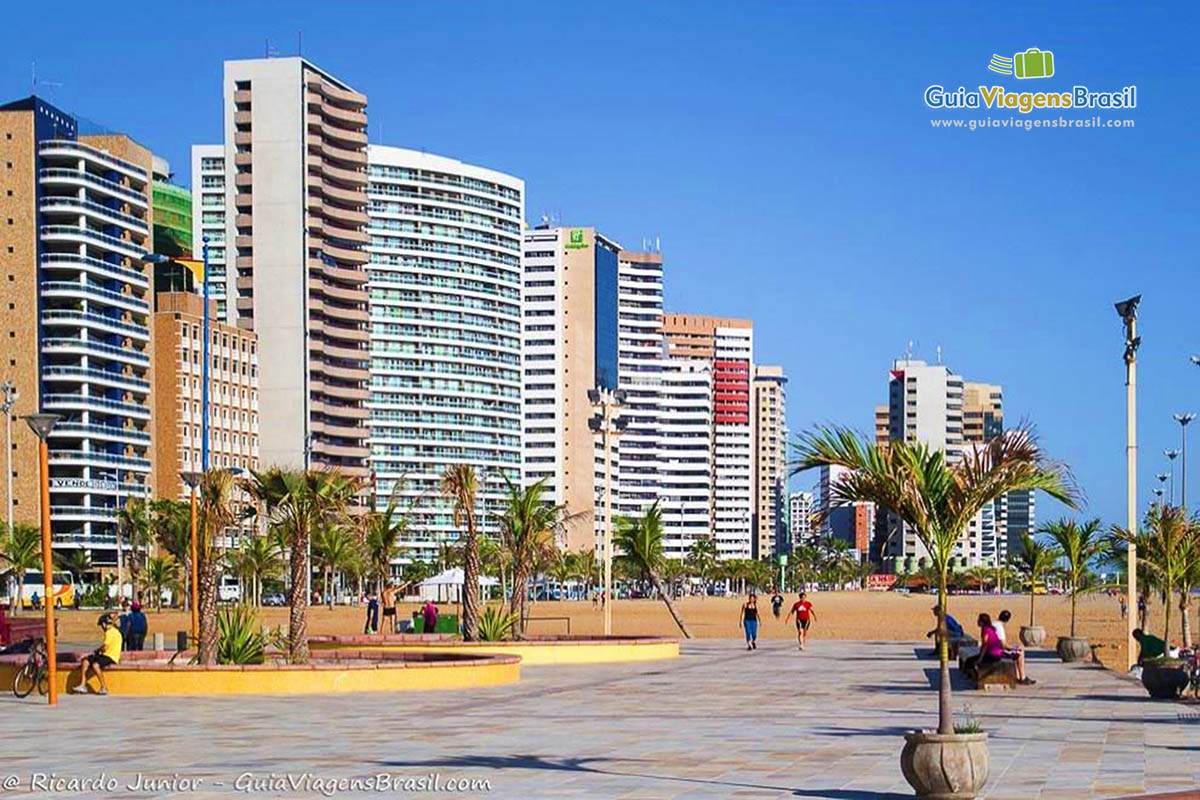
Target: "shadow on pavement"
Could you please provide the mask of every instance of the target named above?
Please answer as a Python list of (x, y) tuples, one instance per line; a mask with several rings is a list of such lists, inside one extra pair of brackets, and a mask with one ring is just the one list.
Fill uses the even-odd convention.
[(914, 795), (891, 792), (845, 789), (819, 789), (817, 790), (796, 790), (793, 794), (798, 797), (822, 798), (828, 800), (901, 800), (911, 800)]

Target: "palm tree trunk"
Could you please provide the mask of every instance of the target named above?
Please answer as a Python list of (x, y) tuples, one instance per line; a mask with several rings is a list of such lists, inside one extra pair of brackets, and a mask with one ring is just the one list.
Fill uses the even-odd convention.
[(306, 588), (308, 530), (296, 530), (290, 553), (289, 634), (288, 641), (289, 653), (292, 663), (305, 664), (309, 662), (309, 652), (307, 638), (307, 614), (309, 599)]
[(216, 586), (216, 563), (211, 553), (208, 557), (200, 559), (198, 582), (199, 637), (198, 648), (198, 660), (200, 664), (211, 665), (216, 663), (218, 639), (216, 620), (217, 593)]
[(1071, 592), (1071, 615), (1070, 634), (1071, 638), (1076, 638), (1076, 607), (1077, 593), (1076, 588), (1072, 585)]
[[(937, 633), (939, 669), (938, 708), (938, 734), (953, 734), (953, 720), (951, 706), (951, 691), (947, 629), (945, 621), (947, 609), (947, 591), (945, 569), (940, 574), (939, 583)], [(1032, 608), (1031, 610), (1031, 626), (1032, 624)]]
[(1190, 591), (1186, 588), (1180, 591), (1180, 597), (1179, 608), (1181, 616), (1181, 634), (1184, 648), (1190, 648), (1192, 644), (1189, 615), (1190, 605)]
[(516, 638), (521, 639), (525, 638), (526, 626), (525, 610), (526, 600), (526, 593), (525, 588), (527, 581), (526, 567), (521, 563), (514, 564), (512, 591), (510, 598), (510, 613), (516, 616)]
[(25, 583), (25, 569), (18, 569), (18, 591), (15, 602), (10, 605), (11, 616), (15, 617), (19, 615), (19, 612), (23, 605), (23, 590)]
[(651, 570), (649, 575), (652, 585), (662, 599), (673, 619), (686, 639), (690, 639), (692, 636), (685, 625), (668, 593), (666, 593), (657, 574)]
[(332, 610), (333, 606), (333, 593), (331, 585), (332, 577), (333, 577), (331, 565), (326, 565), (325, 574), (325, 588), (327, 604), (328, 609)]
[(465, 641), (474, 641), (478, 640), (479, 584), (480, 564), (478, 539), (473, 510), (467, 510), (467, 538), (464, 551), (464, 580), (462, 610), (463, 635)]
[(1034, 627), (1034, 610), (1035, 588), (1035, 581), (1031, 578), (1030, 603), (1030, 627)]
[(1164, 609), (1164, 633), (1163, 640), (1169, 647), (1170, 619), (1171, 602), (1173, 599), (1173, 587), (1169, 581), (1166, 587), (1163, 605)]

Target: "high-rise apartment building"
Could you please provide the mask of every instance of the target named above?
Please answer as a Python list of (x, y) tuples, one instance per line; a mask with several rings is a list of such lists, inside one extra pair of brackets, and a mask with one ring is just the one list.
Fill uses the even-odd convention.
[[(15, 381), (20, 396), (13, 414), (52, 413), (61, 417), (49, 438), (50, 500), (54, 547), (85, 548), (97, 564), (116, 563), (115, 511), (122, 498), (149, 494), (154, 454), (152, 397), (154, 352), (150, 329), (152, 272), (142, 257), (153, 248), (151, 221), (152, 153), (127, 137), (106, 132), (89, 134), (72, 116), (33, 96), (0, 107), (0, 254), (0, 332), (5, 342), (0, 379)], [(24, 424), (13, 424), (13, 484), (16, 519), (36, 523), (39, 511), (36, 439)]]
[(786, 532), (787, 431), (786, 426), (786, 379), (781, 366), (758, 365), (754, 369), (753, 386), (754, 494), (755, 506), (752, 557), (757, 558), (774, 555), (779, 544), (783, 542)]
[(571, 550), (592, 549), (596, 544), (595, 531), (604, 526), (603, 509), (604, 470), (603, 453), (588, 423), (593, 412), (588, 393), (596, 388), (618, 389), (618, 255), (622, 248), (590, 227), (540, 227), (525, 231), (522, 265), (523, 442), (522, 477), (525, 484), (545, 479), (547, 499), (565, 505), (569, 512), (590, 515), (596, 528), (581, 524), (570, 527), (565, 544)]
[[(202, 470), (203, 424), (203, 300), (192, 292), (157, 292), (153, 324), (155, 360), (155, 485), (158, 496), (168, 498), (185, 497), (188, 492), (179, 477), (180, 472)], [(209, 440), (209, 466), (245, 470), (258, 469), (258, 429), (259, 423), (257, 338), (254, 332), (216, 321), (215, 301), (210, 300)]]
[(889, 414), (889, 408), (887, 405), (875, 406), (874, 420), (875, 430), (875, 440), (876, 444), (886, 444), (889, 440), (890, 435), (889, 430), (890, 425)]
[(796, 491), (790, 493), (788, 506), (789, 510), (789, 534), (790, 546), (793, 550), (798, 545), (810, 543), (814, 535), (813, 519), (814, 507), (814, 493), (807, 491)]
[(210, 250), (210, 261), (224, 264), (222, 299), (226, 321), (257, 334), (260, 354), (260, 402), (269, 412), (260, 419), (260, 458), (264, 465), (335, 467), (361, 477), (367, 476), (368, 396), (367, 194), (367, 97), (301, 57), (226, 61), (224, 71), (224, 143), (219, 156), (209, 147), (195, 148), (192, 161), (199, 163), (200, 232), (206, 231), (205, 212), (216, 210), (206, 189), (224, 191), (224, 242), (209, 242), (221, 251), (219, 261)]
[(227, 206), (233, 209), (233, 204), (227, 196), (226, 184), (225, 149), (224, 145), (194, 145), (191, 152), (192, 222), (193, 258), (202, 260), (205, 254), (203, 248), (207, 243), (209, 296), (215, 303), (217, 319), (231, 325), (237, 325), (236, 309), (231, 301), (226, 239), (227, 221)]
[(516, 177), (437, 155), (394, 147), (371, 146), (368, 151), (368, 285), (371, 327), (370, 463), (381, 505), (398, 489), (412, 509), (404, 539), (418, 558), (434, 558), (439, 543), (458, 536), (450, 506), (440, 497), (438, 482), (447, 465), (474, 465), (479, 483), (479, 510), (485, 531), (503, 502), (505, 477), (519, 484), (521, 464), (521, 261), (524, 182)]
[(700, 315), (671, 313), (663, 316), (669, 355), (678, 358), (697, 358), (709, 361), (712, 366), (713, 396), (713, 513), (712, 528), (719, 556), (723, 558), (751, 558), (754, 546), (753, 515), (754, 504), (753, 473), (754, 456), (751, 399), (751, 384), (753, 349), (753, 329), (750, 320), (720, 318)]
[(712, 536), (713, 492), (713, 391), (711, 363), (706, 360), (667, 357), (662, 361), (658, 451), (658, 501), (662, 512), (665, 556), (684, 559), (697, 540)]

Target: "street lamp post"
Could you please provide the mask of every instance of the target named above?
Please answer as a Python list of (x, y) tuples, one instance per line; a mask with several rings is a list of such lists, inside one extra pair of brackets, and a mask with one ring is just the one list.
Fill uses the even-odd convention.
[(180, 477), (189, 488), (190, 502), (190, 566), (189, 570), (191, 639), (195, 641), (198, 635), (198, 568), (197, 559), (198, 555), (197, 526), (196, 489), (200, 481), (201, 474), (194, 471), (180, 472)]
[(624, 390), (592, 389), (587, 393), (595, 414), (589, 420), (589, 428), (594, 432), (601, 434), (604, 452), (605, 474), (604, 578), (604, 636), (612, 636), (612, 609), (613, 605), (612, 580), (612, 476), (611, 453), (612, 442), (624, 427), (626, 420), (617, 415), (626, 398)]
[[(1136, 474), (1137, 453), (1136, 432), (1136, 354), (1141, 341), (1136, 332), (1137, 311), (1141, 296), (1137, 295), (1114, 305), (1123, 322), (1125, 330), (1125, 347), (1123, 357), (1126, 367), (1127, 435), (1127, 529), (1131, 532), (1136, 531), (1137, 519)], [(1127, 598), (1131, 607), (1135, 607), (1137, 596), (1137, 578), (1136, 573), (1137, 559), (1136, 546), (1130, 543), (1127, 548)], [(1133, 637), (1136, 615), (1131, 613), (1127, 617), (1127, 669), (1135, 665), (1137, 644)]]
[(1174, 491), (1174, 460), (1180, 455), (1180, 451), (1176, 449), (1166, 449), (1163, 454), (1169, 459), (1170, 465), (1170, 470), (1169, 475), (1170, 479), (1169, 496), (1170, 505), (1174, 505), (1175, 498)]
[(47, 437), (61, 416), (55, 414), (34, 414), (23, 417), (39, 441), (39, 476), (41, 511), (42, 558), (44, 588), (45, 630), (44, 634), (47, 655), (48, 685), (48, 703), (52, 706), (57, 705), (57, 667), (52, 565), (52, 545), (50, 513), (48, 455)]
[(203, 284), (203, 304), (202, 317), (203, 339), (202, 352), (203, 358), (201, 382), (202, 386), (201, 412), (202, 416), (201, 467), (202, 471), (207, 471), (209, 467), (209, 391), (210, 369), (210, 324), (209, 301), (209, 236), (202, 236)]
[(1186, 513), (1187, 504), (1186, 499), (1187, 477), (1186, 467), (1187, 461), (1186, 434), (1187, 426), (1196, 416), (1194, 412), (1174, 413), (1173, 417), (1181, 426), (1181, 452), (1182, 456), (1181, 465), (1181, 484), (1180, 505)]
[(8, 530), (11, 534), (14, 523), (14, 509), (12, 479), (12, 451), (13, 447), (12, 432), (12, 413), (18, 398), (18, 393), (13, 382), (9, 380), (4, 383), (0, 389), (4, 394), (4, 398), (0, 405), (0, 409), (4, 412), (6, 419), (6, 466), (7, 522)]

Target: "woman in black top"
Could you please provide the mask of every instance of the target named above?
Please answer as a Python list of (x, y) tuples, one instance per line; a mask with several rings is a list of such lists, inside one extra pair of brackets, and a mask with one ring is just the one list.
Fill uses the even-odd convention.
[(759, 616), (755, 594), (751, 593), (741, 609), (741, 621), (744, 629), (747, 646), (747, 650), (756, 649), (757, 645), (757, 633), (759, 621)]

